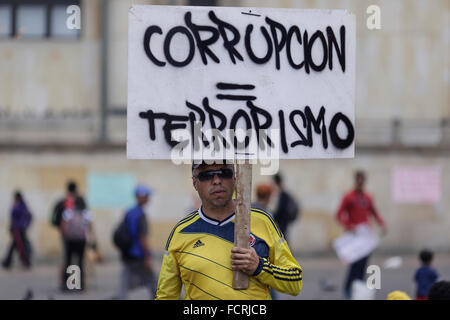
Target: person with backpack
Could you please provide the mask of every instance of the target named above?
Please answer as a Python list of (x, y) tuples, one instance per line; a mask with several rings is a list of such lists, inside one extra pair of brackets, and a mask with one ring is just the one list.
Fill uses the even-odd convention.
[[(89, 233), (93, 232), (92, 214), (85, 208), (84, 203), (78, 199), (75, 203), (73, 208), (64, 210), (61, 222), (61, 230), (65, 246), (65, 270), (68, 270), (69, 266), (74, 265), (78, 266), (80, 271), (80, 281), (81, 285), (80, 290), (84, 290), (84, 257), (87, 239)], [(67, 281), (69, 274), (65, 271), (64, 276), (65, 289), (67, 289)]]
[(300, 211), (300, 207), (297, 201), (284, 189), (282, 177), (279, 173), (273, 176), (273, 181), (276, 187), (279, 192), (278, 201), (276, 208), (274, 212), (274, 219), (280, 229), (286, 240), (288, 239), (288, 228), (290, 224), (296, 220), (299, 215)]
[(32, 215), (27, 206), (20, 191), (16, 191), (14, 194), (14, 200), (11, 212), (11, 223), (10, 230), (12, 239), (11, 244), (3, 261), (2, 265), (5, 269), (9, 269), (11, 267), (14, 250), (17, 250), (18, 252), (23, 266), (28, 270), (31, 266), (31, 245), (26, 235), (26, 232), (30, 225), (32, 220)]
[(70, 180), (67, 184), (66, 191), (66, 195), (62, 198), (57, 201), (53, 208), (51, 216), (51, 224), (59, 229), (60, 229), (61, 225), (62, 217), (64, 211), (68, 209), (73, 209), (76, 201), (82, 209), (87, 209), (86, 203), (83, 197), (78, 194), (78, 190), (76, 182)]
[[(65, 248), (65, 241), (62, 234), (61, 225), (64, 211), (74, 209), (76, 201), (82, 210), (87, 208), (86, 202), (83, 197), (78, 192), (78, 188), (76, 182), (72, 180), (68, 180), (66, 187), (66, 192), (65, 196), (57, 200), (55, 204), (51, 213), (50, 221), (53, 226), (58, 229), (61, 235), (62, 246), (67, 254), (67, 248)], [(59, 275), (60, 287), (64, 292), (67, 288), (66, 283), (66, 270), (64, 258), (63, 259)]]
[(144, 208), (148, 202), (152, 192), (146, 185), (138, 185), (135, 189), (136, 205), (127, 211), (124, 218), (115, 231), (113, 235), (113, 242), (120, 251), (123, 267), (120, 280), (120, 285), (117, 299), (125, 300), (127, 297), (128, 290), (140, 286), (145, 286), (149, 291), (150, 297), (154, 298), (156, 294), (156, 279), (151, 266), (151, 261), (150, 250), (148, 244), (148, 227), (146, 215)]

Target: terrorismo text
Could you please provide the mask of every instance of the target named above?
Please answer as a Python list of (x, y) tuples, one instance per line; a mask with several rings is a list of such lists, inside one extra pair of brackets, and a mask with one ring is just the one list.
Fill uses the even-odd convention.
[[(354, 140), (355, 134), (352, 121), (340, 111), (326, 117), (326, 106), (314, 108), (308, 105), (288, 111), (281, 109), (274, 113), (273, 108), (267, 109), (257, 105), (254, 101), (257, 97), (249, 95), (226, 95), (218, 94), (216, 99), (238, 101), (246, 108), (239, 108), (232, 115), (230, 119), (216, 107), (212, 106), (208, 97), (203, 97), (201, 105), (197, 105), (189, 101), (185, 101), (186, 113), (182, 114), (171, 114), (163, 112), (155, 112), (151, 109), (139, 113), (139, 117), (148, 123), (148, 136), (151, 141), (157, 140), (156, 131), (157, 123), (162, 126), (165, 141), (170, 147), (174, 147), (181, 142), (173, 139), (173, 132), (180, 129), (189, 131), (191, 139), (199, 139), (198, 143), (191, 143), (195, 147), (202, 143), (207, 146), (211, 143), (216, 143), (215, 136), (209, 139), (204, 135), (195, 134), (196, 128), (200, 127), (201, 132), (206, 127), (207, 121), (210, 129), (215, 129), (219, 132), (223, 132), (227, 129), (233, 132), (242, 127), (247, 133), (252, 130), (258, 135), (262, 130), (279, 129), (280, 134), (279, 141), (274, 142), (268, 136), (258, 140), (259, 145), (263, 141), (270, 147), (279, 142), (283, 153), (288, 154), (290, 149), (302, 146), (312, 148), (315, 142), (314, 135), (318, 136), (321, 145), (324, 149), (328, 148), (330, 143), (337, 149), (345, 149), (351, 146)], [(239, 144), (237, 136), (229, 137), (222, 135), (218, 140), (224, 148), (230, 148), (232, 143), (235, 149)], [(249, 84), (241, 85), (226, 83), (218, 83), (217, 88), (244, 88), (251, 89), (255, 87)], [(296, 131), (296, 138), (289, 134), (290, 142), (286, 133), (288, 129)], [(241, 143), (247, 147), (250, 140), (248, 136)], [(346, 129), (338, 130), (339, 126)]]

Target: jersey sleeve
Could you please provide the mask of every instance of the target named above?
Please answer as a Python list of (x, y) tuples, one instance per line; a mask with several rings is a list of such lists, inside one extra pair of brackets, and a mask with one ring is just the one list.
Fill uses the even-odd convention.
[(163, 257), (163, 260), (159, 277), (156, 296), (155, 300), (179, 300), (180, 298), (182, 283), (180, 276), (180, 272), (178, 263), (176, 259), (174, 251), (173, 246), (168, 245), (167, 251)]
[(265, 284), (280, 292), (292, 295), (294, 296), (299, 294), (302, 288), (302, 268), (295, 259), (292, 254), (284, 237), (278, 229), (273, 221), (268, 221), (266, 228), (270, 234), (271, 244), (269, 247), (269, 257), (260, 257), (260, 262), (257, 269), (254, 274), (254, 277)]

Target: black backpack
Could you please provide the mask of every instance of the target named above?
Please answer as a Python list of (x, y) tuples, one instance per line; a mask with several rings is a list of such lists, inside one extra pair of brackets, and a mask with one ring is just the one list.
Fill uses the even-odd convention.
[(124, 253), (128, 252), (132, 245), (132, 239), (129, 231), (126, 216), (119, 225), (118, 225), (113, 234), (113, 242), (116, 247), (123, 253)]
[(61, 225), (62, 216), (64, 209), (65, 211), (64, 200), (60, 200), (55, 206), (52, 212), (51, 217), (51, 223), (53, 226), (60, 227)]

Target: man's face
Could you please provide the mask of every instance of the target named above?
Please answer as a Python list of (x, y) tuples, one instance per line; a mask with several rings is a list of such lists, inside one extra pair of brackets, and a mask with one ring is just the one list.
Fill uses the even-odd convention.
[(365, 176), (362, 174), (357, 174), (355, 180), (356, 187), (358, 190), (362, 190), (364, 188), (365, 180)]
[(208, 171), (224, 169), (229, 169), (233, 170), (233, 165), (221, 164), (216, 164), (212, 165), (203, 165), (198, 168), (194, 170), (193, 184), (195, 189), (196, 189), (203, 204), (210, 206), (219, 208), (227, 206), (231, 200), (234, 191), (235, 185), (235, 177), (229, 178), (220, 178), (216, 173), (211, 180), (201, 181), (197, 177), (199, 173)]
[(149, 200), (149, 196), (147, 195), (139, 195), (137, 196), (136, 196), (138, 204), (141, 206), (143, 206), (147, 204)]

